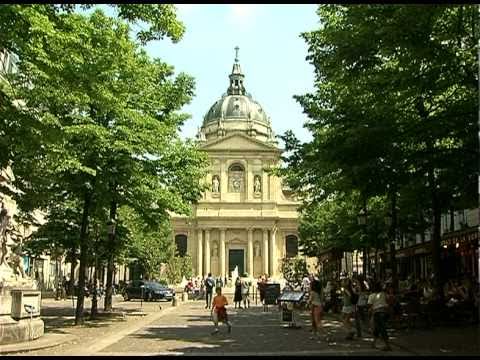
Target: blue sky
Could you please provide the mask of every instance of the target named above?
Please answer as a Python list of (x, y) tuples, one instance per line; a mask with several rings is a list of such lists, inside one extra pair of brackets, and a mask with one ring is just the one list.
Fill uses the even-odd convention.
[(234, 47), (239, 45), (239, 60), (245, 76), (245, 87), (262, 106), (271, 119), (275, 134), (281, 134), (290, 128), (303, 141), (310, 139), (308, 131), (302, 127), (306, 118), (301, 107), (291, 96), (298, 94), (303, 94), (313, 89), (313, 66), (306, 61), (307, 47), (299, 33), (318, 28), (319, 21), (316, 12), (317, 5), (311, 4), (288, 5), (226, 4), (219, 5), (207, 4), (177, 4), (179, 18), (186, 25), (186, 32), (180, 43), (174, 44), (168, 39), (149, 43), (146, 48), (151, 57), (157, 57), (174, 66), (176, 72), (185, 72), (194, 77), (196, 82), (196, 95), (190, 104), (184, 107), (184, 111), (191, 114), (192, 118), (186, 121), (182, 131), (183, 137), (194, 137), (208, 109), (228, 88), (228, 75), (231, 71), (235, 55)]

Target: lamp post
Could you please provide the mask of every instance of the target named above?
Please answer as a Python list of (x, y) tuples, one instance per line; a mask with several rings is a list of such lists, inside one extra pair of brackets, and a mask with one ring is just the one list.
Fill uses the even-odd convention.
[(389, 240), (390, 248), (390, 265), (393, 285), (395, 290), (397, 289), (397, 280), (396, 257), (395, 259), (396, 253), (396, 247), (395, 249), (396, 241), (395, 243), (396, 237), (396, 223), (395, 214), (388, 212), (385, 216), (384, 220), (385, 224), (388, 228), (389, 236), (390, 242)]
[(107, 224), (108, 236), (110, 248), (110, 252), (108, 257), (107, 274), (107, 282), (106, 287), (105, 300), (104, 305), (105, 311), (112, 311), (112, 304), (113, 288), (112, 290), (113, 282), (113, 271), (112, 267), (114, 266), (113, 261), (113, 257), (115, 236), (116, 224), (114, 219), (110, 219)]
[[(362, 227), (363, 231), (363, 235), (365, 238), (367, 231), (366, 232), (367, 217), (367, 212), (365, 208), (362, 208), (359, 212), (357, 216), (357, 220), (358, 224)], [(363, 250), (362, 269), (363, 275), (366, 276), (368, 267), (368, 262), (367, 253), (365, 247), (366, 246), (363, 246)]]

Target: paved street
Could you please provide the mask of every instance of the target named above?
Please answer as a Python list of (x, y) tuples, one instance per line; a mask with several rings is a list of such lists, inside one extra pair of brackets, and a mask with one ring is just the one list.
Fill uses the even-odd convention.
[[(128, 317), (128, 321), (118, 319), (75, 328), (51, 329), (47, 331), (60, 331), (73, 332), (78, 336), (76, 341), (52, 348), (28, 352), (27, 355), (76, 355), (86, 354), (107, 355), (160, 355), (166, 354), (177, 355), (245, 355), (249, 354), (268, 355), (320, 355), (324, 354), (349, 355), (391, 355), (476, 354), (480, 353), (478, 327), (464, 327), (438, 328), (431, 330), (415, 330), (411, 333), (401, 332), (392, 334), (392, 352), (387, 353), (380, 350), (371, 349), (371, 337), (368, 333), (363, 339), (350, 341), (344, 340), (345, 335), (340, 322), (330, 315), (325, 323), (332, 338), (329, 343), (310, 339), (308, 315), (303, 313), (298, 322), (300, 329), (285, 328), (286, 323), (280, 322), (280, 314), (276, 307), (270, 307), (268, 312), (263, 312), (261, 306), (254, 306), (249, 309), (234, 309), (230, 306), (229, 312), (233, 326), (231, 334), (227, 334), (226, 327), (221, 326), (219, 335), (210, 335), (213, 328), (209, 312), (200, 300), (186, 303), (179, 303), (179, 307), (172, 307), (169, 303), (143, 303), (146, 317)], [(134, 310), (140, 308), (140, 302), (117, 302), (117, 308)], [(162, 310), (157, 307), (161, 304)]]

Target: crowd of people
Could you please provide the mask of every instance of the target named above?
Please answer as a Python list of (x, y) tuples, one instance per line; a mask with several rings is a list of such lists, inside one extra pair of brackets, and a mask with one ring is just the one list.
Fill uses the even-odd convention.
[(368, 329), (373, 333), (374, 339), (372, 346), (376, 347), (377, 339), (381, 338), (385, 342), (384, 350), (391, 350), (387, 330), (387, 322), (399, 322), (408, 320), (410, 316), (424, 316), (427, 326), (431, 326), (434, 314), (438, 317), (449, 317), (453, 320), (460, 320), (459, 311), (463, 310), (472, 321), (478, 321), (479, 287), (469, 277), (447, 281), (442, 291), (435, 290), (431, 279), (414, 280), (412, 276), (399, 283), (399, 290), (396, 292), (391, 278), (383, 282), (361, 276), (345, 277), (340, 281), (329, 280), (323, 283), (318, 278), (312, 275), (306, 275), (302, 282), (302, 290), (307, 293), (311, 315), (313, 338), (317, 339), (321, 334), (327, 341), (328, 337), (321, 325), (323, 315), (327, 312), (337, 313), (341, 314), (346, 340), (352, 340), (355, 336), (362, 338), (362, 329)]
[[(350, 277), (342, 276), (340, 280), (321, 280), (312, 274), (304, 276), (300, 288), (295, 289), (303, 291), (307, 300), (305, 304), (310, 313), (312, 339), (329, 341), (329, 335), (322, 325), (322, 320), (327, 312), (340, 314), (346, 341), (362, 337), (367, 329), (374, 336), (372, 347), (376, 348), (380, 338), (384, 343), (383, 350), (387, 351), (391, 350), (387, 328), (398, 322), (406, 321), (408, 314), (423, 315), (428, 327), (432, 324), (435, 317), (457, 317), (457, 309), (464, 309), (472, 320), (478, 319), (478, 309), (480, 293), (478, 285), (468, 278), (448, 280), (441, 291), (436, 290), (431, 279), (414, 279), (410, 277), (399, 283), (396, 291), (391, 278), (381, 281), (359, 275)], [(215, 328), (214, 334), (218, 333), (218, 324), (223, 321), (231, 332), (231, 323), (226, 312), (227, 299), (222, 293), (222, 288), (231, 283), (230, 279), (216, 278), (209, 274), (203, 279), (190, 279), (184, 290), (195, 295), (195, 299), (206, 299), (205, 308), (210, 309)], [(260, 303), (265, 306), (266, 287), (270, 280), (267, 273), (257, 278), (255, 287), (248, 277), (237, 277), (233, 283), (234, 288), (233, 301), (235, 309), (246, 309), (250, 307), (251, 289), (259, 295)], [(286, 289), (294, 289), (287, 285)]]

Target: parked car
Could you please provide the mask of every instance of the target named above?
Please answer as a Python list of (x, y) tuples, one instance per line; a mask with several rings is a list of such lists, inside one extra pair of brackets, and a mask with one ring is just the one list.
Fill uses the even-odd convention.
[(129, 301), (131, 299), (141, 299), (143, 294), (143, 300), (147, 301), (151, 301), (163, 299), (171, 301), (175, 295), (175, 290), (167, 287), (157, 282), (147, 281), (133, 281), (132, 283), (126, 286), (124, 290), (123, 295), (125, 301)]

